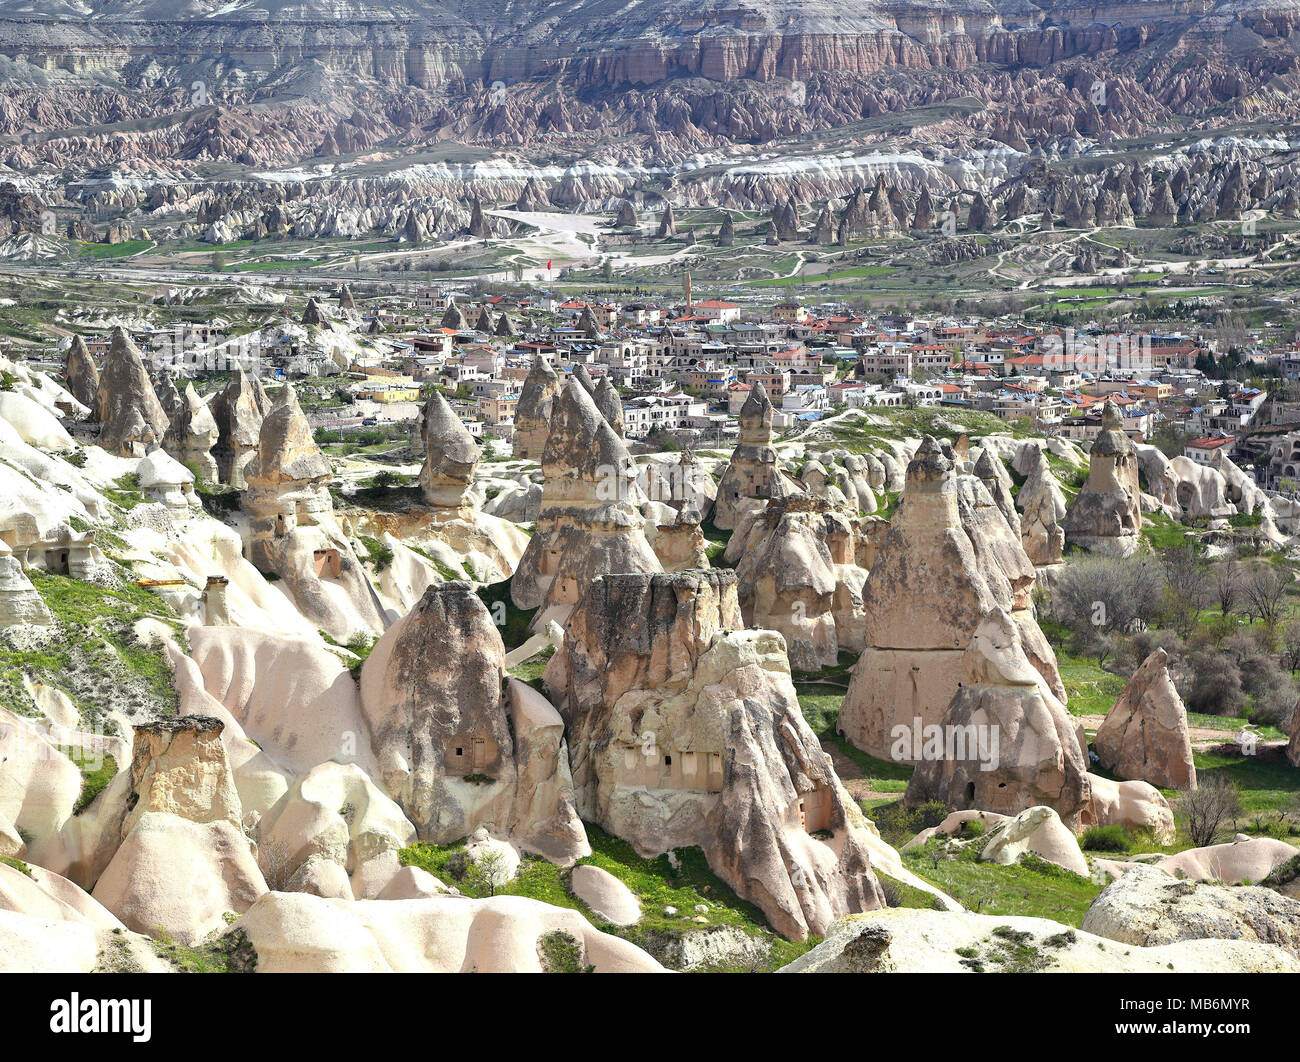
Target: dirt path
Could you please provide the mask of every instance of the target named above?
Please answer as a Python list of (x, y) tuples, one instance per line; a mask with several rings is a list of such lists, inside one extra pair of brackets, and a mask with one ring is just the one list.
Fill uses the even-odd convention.
[[(1189, 726), (1189, 737), (1194, 745), (1217, 745), (1227, 743), (1233, 743), (1240, 731), (1236, 729), (1217, 728), (1200, 726)], [(1095, 732), (1101, 725), (1104, 720), (1105, 716), (1101, 715), (1082, 715), (1075, 718), (1088, 730)]]
[(884, 799), (895, 800), (901, 798), (901, 793), (886, 793), (875, 791), (859, 766), (845, 754), (839, 744), (833, 740), (823, 739), (821, 742), (823, 750), (831, 756), (834, 769), (852, 798), (859, 801)]

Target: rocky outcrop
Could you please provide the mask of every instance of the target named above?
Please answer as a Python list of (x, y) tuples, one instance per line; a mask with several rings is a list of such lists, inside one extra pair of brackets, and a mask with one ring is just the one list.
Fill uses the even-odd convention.
[(758, 905), (778, 931), (792, 939), (823, 932), (837, 914), (882, 906), (883, 900), (871, 866), (869, 827), (845, 791), (799, 710), (779, 634), (743, 629), (733, 572), (608, 575), (595, 580), (570, 618), (563, 645), (547, 666), (543, 681), (566, 721), (578, 811), (650, 857), (680, 846), (701, 846), (712, 869), (742, 897)]
[(1073, 827), (1090, 798), (1086, 751), (1080, 741), (1077, 726), (1023, 652), (1019, 629), (1007, 613), (997, 608), (984, 617), (964, 655), (962, 680), (938, 726), (919, 731), (912, 719), (897, 729), (891, 759), (918, 762), (904, 797), (909, 807), (935, 800), (957, 809), (975, 809), (1013, 815), (1039, 805), (1049, 807)]
[(1109, 556), (1128, 556), (1139, 549), (1142, 522), (1138, 464), (1133, 444), (1123, 430), (1122, 419), (1115, 404), (1108, 399), (1103, 408), (1102, 427), (1089, 453), (1089, 475), (1084, 485), (1068, 509), (1062, 524), (1068, 542)]
[(1026, 479), (1015, 499), (1017, 508), (1021, 511), (1021, 542), (1026, 553), (1035, 566), (1043, 567), (1061, 563), (1065, 542), (1065, 532), (1062, 525), (1067, 510), (1066, 499), (1048, 463), (1045, 449), (1035, 449), (1033, 462)]
[(1199, 884), (1173, 878), (1167, 872), (1138, 864), (1114, 881), (1093, 902), (1081, 923), (1084, 931), (1131, 945), (1146, 947), (1198, 940), (1241, 941), (1274, 945), (1300, 959), (1300, 901), (1279, 895), (1271, 889), (1259, 887), (1227, 887)]
[(221, 482), (242, 490), (246, 485), (245, 475), (248, 464), (256, 458), (261, 426), (269, 404), (264, 391), (256, 381), (237, 368), (226, 387), (211, 399), (210, 409), (218, 429), (218, 438), (212, 453), (216, 461)]
[(549, 439), (542, 460), (544, 483), (538, 523), (511, 581), (511, 598), (520, 609), (540, 609), (533, 627), (538, 630), (548, 619), (561, 619), (571, 609), (594, 577), (609, 573), (661, 571), (661, 566), (644, 533), (644, 520), (633, 496), (637, 470), (624, 444), (603, 417), (576, 373), (555, 403)]
[(249, 559), (262, 573), (274, 573), (301, 613), (313, 624), (344, 645), (359, 633), (371, 635), (384, 631), (385, 616), (372, 586), (335, 518), (328, 487), (333, 474), (330, 463), (315, 442), (292, 385), (284, 385), (261, 423), (257, 455), (246, 467), (247, 486), (241, 502), (249, 517)]
[(80, 335), (74, 335), (65, 360), (64, 375), (65, 386), (76, 400), (91, 410), (91, 419), (99, 420), (98, 404), (99, 373), (83, 339)]
[(537, 354), (521, 388), (519, 401), (516, 410), (512, 446), (513, 456), (519, 459), (541, 461), (550, 431), (550, 423), (554, 404), (561, 390), (561, 381), (545, 356)]
[(756, 381), (740, 411), (738, 443), (719, 483), (713, 518), (715, 526), (724, 530), (733, 530), (745, 513), (764, 508), (768, 500), (781, 498), (799, 490), (778, 467), (776, 451), (771, 447), (773, 408), (763, 385)]
[(184, 392), (177, 397), (173, 412), (169, 409), (170, 425), (163, 443), (164, 449), (181, 464), (190, 470), (198, 481), (213, 483), (218, 481), (219, 473), (217, 463), (211, 452), (221, 436), (210, 408), (199, 396), (192, 383), (187, 383)]
[[(866, 646), (855, 667), (837, 725), (852, 744), (882, 759), (904, 748), (891, 737), (898, 725), (913, 731), (917, 718), (922, 726), (939, 723), (963, 680), (965, 653), (979, 625), (992, 610), (1016, 611), (1010, 584), (1000, 564), (973, 545), (963, 525), (953, 464), (933, 437), (926, 436), (907, 468), (905, 495), (870, 568), (863, 594)], [(1020, 642), (1038, 654), (1035, 644), (1043, 638), (1035, 625), (1019, 624)], [(1049, 675), (1055, 672), (1055, 662), (1046, 657), (1038, 662)]]
[(1147, 782), (1135, 780), (1117, 781), (1091, 773), (1087, 776), (1090, 784), (1090, 796), (1088, 804), (1082, 809), (1079, 823), (1081, 830), (1094, 826), (1121, 826), (1133, 832), (1149, 834), (1153, 844), (1161, 846), (1172, 845), (1176, 839), (1176, 829), (1171, 805), (1161, 792)]
[(54, 622), (52, 614), (24, 571), (18, 559), (8, 554), (0, 554), (0, 627), (8, 627), (23, 624), (49, 625)]
[(451, 511), (473, 518), (474, 508), (469, 496), (481, 451), (479, 445), (440, 392), (435, 391), (426, 402), (420, 424), (420, 431), (426, 457), (419, 473), (419, 483), (424, 501), (434, 508)]
[(450, 582), (429, 588), (416, 606), (379, 640), (361, 671), (361, 704), (372, 735), (381, 785), (411, 819), (421, 838), (441, 845), (464, 837), (480, 826), (518, 846), (565, 864), (590, 852), (583, 827), (573, 808), (563, 725), (557, 712), (538, 692), (506, 676), (504, 644), (487, 608), (466, 582)]
[(155, 393), (137, 347), (121, 327), (115, 327), (99, 381), (96, 404), (101, 422), (100, 445), (110, 453), (123, 457), (141, 457), (154, 447), (161, 445), (168, 428), (169, 420)]
[(823, 942), (778, 972), (787, 973), (982, 973), (987, 972), (1046, 973), (1243, 973), (1300, 972), (1300, 962), (1279, 947), (1242, 940), (1190, 939), (1160, 946), (1116, 949), (1112, 940), (1049, 919), (895, 908), (841, 918), (832, 925)]
[(602, 375), (595, 385), (593, 395), (597, 407), (604, 419), (621, 439), (625, 436), (622, 400), (616, 389), (607, 376)]
[(519, 973), (564, 972), (547, 966), (545, 942), (556, 934), (564, 934), (576, 943), (575, 969), (609, 973), (663, 972), (664, 968), (651, 956), (626, 940), (596, 930), (582, 913), (524, 897), (500, 896), (478, 900), (457, 896), (434, 896), (395, 901), (342, 902), (304, 894), (270, 893), (229, 929), (246, 935), (257, 955), (257, 971), (270, 973), (385, 972), (414, 973)]
[(801, 493), (770, 502), (762, 517), (754, 521), (743, 536), (744, 553), (736, 569), (742, 612), (748, 626), (777, 630), (784, 636), (792, 669), (812, 672), (836, 664), (840, 650), (862, 649), (866, 620), (863, 608), (863, 589), (868, 572), (857, 564), (857, 528), (853, 518), (828, 503)]
[(1121, 778), (1142, 780), (1161, 788), (1195, 789), (1197, 784), (1186, 711), (1168, 670), (1168, 657), (1163, 649), (1156, 649), (1139, 667), (1097, 731), (1094, 744), (1101, 765)]

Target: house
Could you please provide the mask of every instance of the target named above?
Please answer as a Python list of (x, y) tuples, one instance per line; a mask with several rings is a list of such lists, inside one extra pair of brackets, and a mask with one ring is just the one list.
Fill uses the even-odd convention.
[(739, 304), (718, 300), (706, 300), (692, 304), (693, 314), (707, 321), (726, 323), (739, 320), (741, 309)]
[(1184, 456), (1198, 464), (1207, 465), (1212, 464), (1214, 455), (1219, 452), (1227, 454), (1235, 443), (1235, 437), (1208, 437), (1189, 440), (1184, 447)]

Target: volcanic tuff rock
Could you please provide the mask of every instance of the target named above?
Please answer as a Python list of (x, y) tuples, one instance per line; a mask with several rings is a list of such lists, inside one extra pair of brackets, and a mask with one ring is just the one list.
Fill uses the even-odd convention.
[(1037, 567), (1049, 566), (1061, 563), (1065, 542), (1065, 532), (1061, 525), (1067, 510), (1066, 500), (1059, 483), (1053, 475), (1044, 450), (1036, 448), (1034, 462), (1015, 500), (1021, 512), (1021, 541), (1026, 554)]
[(661, 566), (644, 534), (644, 522), (634, 498), (637, 469), (622, 440), (604, 419), (577, 372), (565, 386), (553, 409), (550, 435), (541, 461), (544, 479), (541, 509), (535, 530), (511, 580), (511, 596), (518, 608), (541, 608), (533, 622), (536, 630), (548, 620), (565, 616), (594, 576), (614, 572), (660, 572)]
[(593, 397), (599, 410), (606, 421), (620, 438), (624, 437), (624, 421), (622, 404), (620, 395), (607, 376), (602, 375), (595, 385)]
[[(839, 718), (839, 729), (856, 746), (880, 758), (888, 758), (895, 745), (890, 736), (897, 725), (937, 724), (956, 692), (964, 670), (963, 656), (982, 618), (997, 607), (1011, 612), (1016, 606), (1005, 572), (988, 554), (985, 543), (977, 553), (963, 525), (953, 464), (933, 437), (926, 436), (907, 467), (905, 495), (871, 566), (862, 598), (866, 621), (865, 649), (856, 664)], [(1043, 638), (1034, 625), (1022, 624), (1021, 641), (1029, 640), (1031, 648)], [(1055, 671), (1055, 661), (1045, 654), (1038, 662), (1049, 675)], [(989, 499), (988, 511), (1003, 520)]]
[(779, 634), (743, 629), (733, 572), (606, 575), (594, 581), (569, 619), (563, 646), (548, 664), (543, 680), (564, 717), (570, 739), (576, 802), (579, 812), (650, 856), (681, 846), (700, 845), (712, 869), (742, 897), (760, 906), (779, 933), (797, 939), (824, 931), (836, 915), (884, 905), (870, 864), (870, 828), (845, 790), (799, 710)]
[(719, 483), (713, 518), (715, 526), (724, 530), (733, 530), (744, 513), (763, 508), (769, 499), (780, 498), (797, 491), (798, 487), (779, 469), (775, 450), (771, 447), (773, 408), (763, 385), (756, 381), (740, 411), (738, 443)]
[(1089, 803), (1081, 810), (1080, 827), (1118, 825), (1133, 831), (1148, 831), (1156, 845), (1172, 845), (1177, 838), (1172, 808), (1163, 794), (1151, 784), (1140, 780), (1116, 781), (1091, 773), (1087, 776), (1091, 787)]
[[(909, 807), (934, 799), (959, 809), (971, 808), (1013, 815), (1040, 804), (1051, 808), (1068, 824), (1073, 825), (1090, 798), (1086, 752), (1075, 723), (1024, 654), (1019, 629), (1006, 612), (996, 608), (983, 618), (964, 655), (962, 681), (940, 722), (941, 729), (934, 748), (924, 747), (904, 798)], [(914, 749), (899, 747), (890, 754), (897, 760), (916, 759)], [(911, 746), (913, 739), (910, 723), (901, 741)]]
[(25, 623), (29, 624), (46, 625), (53, 623), (52, 615), (24, 571), (18, 559), (8, 554), (0, 553), (0, 628)]
[(513, 441), (513, 457), (541, 461), (549, 435), (552, 409), (561, 389), (560, 379), (544, 355), (537, 354), (522, 386), (516, 411)]
[(1158, 648), (1139, 667), (1097, 731), (1094, 744), (1101, 765), (1122, 778), (1143, 780), (1162, 788), (1195, 789), (1197, 784), (1186, 711), (1169, 673), (1167, 653)]
[(1068, 509), (1062, 524), (1069, 542), (1106, 555), (1127, 556), (1138, 550), (1142, 521), (1137, 459), (1133, 444), (1125, 432), (1118, 408), (1108, 399), (1103, 408), (1102, 427), (1089, 453), (1089, 477)]
[(249, 558), (263, 573), (275, 573), (299, 610), (312, 623), (344, 645), (358, 633), (377, 634), (386, 627), (380, 603), (348, 541), (337, 524), (328, 487), (333, 473), (330, 463), (315, 442), (292, 385), (284, 385), (261, 423), (257, 455), (246, 467), (247, 487), (240, 501), (250, 520)]
[(64, 378), (66, 387), (76, 400), (91, 409), (91, 419), (99, 419), (98, 408), (98, 395), (99, 373), (81, 335), (74, 335), (65, 361)]
[(770, 502), (762, 517), (754, 521), (743, 538), (745, 552), (736, 570), (742, 610), (748, 626), (777, 630), (785, 637), (792, 669), (810, 671), (835, 664), (841, 649), (862, 649), (865, 627), (862, 592), (868, 572), (857, 564), (857, 528), (851, 516), (827, 503), (800, 493)]
[(256, 459), (261, 427), (269, 402), (259, 383), (245, 374), (242, 368), (237, 368), (226, 387), (211, 400), (210, 409), (218, 429), (218, 439), (213, 451), (221, 482), (242, 490), (246, 484), (245, 473), (250, 462)]
[(1300, 959), (1300, 902), (1262, 887), (1225, 887), (1181, 881), (1154, 867), (1135, 865), (1098, 895), (1083, 918), (1083, 930), (1127, 944), (1145, 947), (1201, 939), (1260, 942), (1275, 945)]
[[(1279, 947), (1242, 940), (1189, 940), (1147, 948), (1117, 948), (1112, 941), (1049, 919), (893, 908), (837, 919), (821, 944), (778, 972), (791, 973), (875, 973), (879, 972), (970, 973), (993, 972), (1048, 973), (1163, 973), (1174, 972), (1227, 973), (1300, 971), (1300, 962)], [(1023, 958), (1016, 962), (1008, 942), (1015, 940)]]
[(217, 483), (219, 474), (217, 463), (211, 452), (221, 436), (216, 421), (209, 407), (198, 394), (192, 383), (187, 383), (185, 389), (174, 405), (174, 413), (169, 410), (170, 426), (163, 443), (165, 451), (182, 464), (192, 470), (199, 481)]
[(101, 418), (100, 445), (109, 452), (121, 457), (140, 457), (162, 442), (170, 422), (154, 391), (137, 347), (121, 327), (115, 327), (99, 381), (96, 404)]
[(567, 752), (560, 717), (543, 696), (505, 675), (505, 645), (488, 609), (466, 582), (450, 582), (429, 588), (416, 606), (379, 640), (361, 671), (362, 709), (373, 736), (382, 785), (413, 822), (422, 839), (442, 844), (465, 837), (479, 826), (556, 862), (569, 862), (590, 852), (586, 836), (572, 804)]
[(473, 507), (469, 497), (474, 475), (481, 453), (479, 445), (440, 392), (435, 391), (426, 402), (420, 424), (420, 432), (426, 456), (418, 476), (422, 494), (426, 503), (437, 508), (454, 509), (472, 517)]

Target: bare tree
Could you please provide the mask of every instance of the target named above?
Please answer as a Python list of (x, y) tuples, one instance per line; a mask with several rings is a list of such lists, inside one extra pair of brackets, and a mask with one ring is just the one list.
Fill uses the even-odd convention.
[(1175, 808), (1184, 822), (1187, 836), (1196, 848), (1211, 845), (1226, 822), (1235, 820), (1242, 810), (1237, 787), (1227, 780), (1217, 776), (1202, 781), (1197, 789), (1185, 792), (1175, 803)]
[(1196, 626), (1202, 612), (1210, 600), (1207, 583), (1208, 563), (1198, 548), (1190, 543), (1182, 548), (1165, 551), (1162, 559), (1165, 582), (1163, 595), (1165, 620), (1181, 637), (1187, 637)]
[(1275, 623), (1285, 609), (1285, 595), (1292, 583), (1291, 573), (1282, 566), (1264, 562), (1254, 566), (1245, 575), (1242, 581), (1242, 591), (1249, 614), (1268, 624)]
[(1216, 564), (1213, 569), (1213, 590), (1223, 616), (1227, 617), (1231, 615), (1240, 597), (1242, 572), (1240, 564), (1234, 555)]
[(1294, 619), (1284, 624), (1281, 629), (1280, 650), (1281, 662), (1294, 676), (1300, 668), (1300, 620)]
[(1066, 626), (1098, 656), (1100, 665), (1114, 648), (1114, 635), (1148, 624), (1159, 610), (1165, 582), (1162, 566), (1153, 557), (1136, 556), (1125, 559), (1090, 557), (1071, 561), (1053, 591), (1053, 616)]

